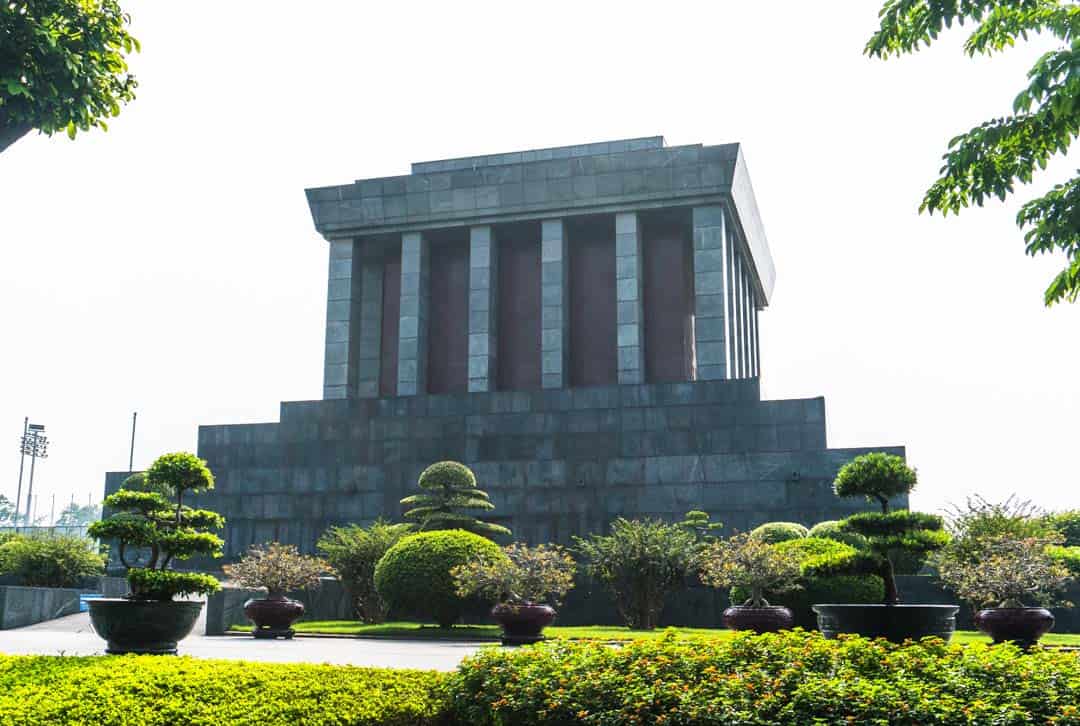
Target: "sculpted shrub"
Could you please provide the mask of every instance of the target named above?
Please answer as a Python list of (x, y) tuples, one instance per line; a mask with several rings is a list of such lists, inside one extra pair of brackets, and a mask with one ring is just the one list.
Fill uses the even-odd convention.
[[(215, 512), (191, 508), (183, 503), (185, 494), (213, 489), (214, 478), (204, 461), (189, 453), (172, 453), (160, 456), (146, 473), (143, 481), (146, 491), (121, 489), (105, 499), (104, 506), (115, 511), (111, 516), (90, 525), (88, 532), (92, 537), (116, 542), (119, 560), (127, 568), (131, 599), (168, 602), (178, 595), (209, 594), (221, 588), (216, 579), (209, 575), (171, 570), (175, 562), (197, 556), (221, 557), (223, 542), (213, 531), (224, 527), (224, 519)], [(128, 554), (133, 548), (147, 553), (145, 562), (129, 560)], [(160, 492), (172, 492), (170, 497)]]
[(759, 526), (750, 532), (752, 537), (768, 544), (774, 544), (785, 541), (803, 538), (809, 535), (806, 527), (798, 523), (784, 522), (770, 522)]
[(449, 628), (461, 617), (466, 601), (457, 593), (457, 586), (451, 573), (454, 568), (478, 560), (495, 563), (507, 557), (496, 544), (479, 535), (460, 530), (443, 530), (409, 535), (393, 545), (376, 565), (374, 578), (377, 591), (393, 611), (432, 620), (444, 628)]
[(418, 484), (423, 492), (403, 498), (399, 503), (408, 508), (403, 515), (414, 531), (463, 530), (491, 538), (511, 535), (510, 529), (500, 525), (483, 521), (468, 513), (469, 510), (490, 511), (495, 509), (486, 492), (478, 489), (474, 472), (463, 464), (453, 461), (442, 461), (427, 467), (420, 475)]

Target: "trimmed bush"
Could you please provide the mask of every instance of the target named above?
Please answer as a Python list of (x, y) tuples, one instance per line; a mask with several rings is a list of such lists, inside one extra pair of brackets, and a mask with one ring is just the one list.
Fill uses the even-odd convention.
[(840, 520), (830, 520), (818, 523), (809, 529), (807, 537), (834, 540), (852, 546), (858, 549), (866, 547), (868, 543), (865, 537), (845, 529)]
[(750, 532), (752, 537), (770, 544), (775, 544), (786, 541), (804, 538), (808, 536), (808, 529), (801, 524), (789, 522), (770, 522), (761, 525)]
[(83, 578), (103, 574), (106, 560), (97, 550), (92, 541), (80, 536), (44, 535), (45, 536), (15, 537), (0, 546), (0, 562), (5, 572), (14, 575), (22, 585), (36, 587), (69, 588), (77, 587)]
[(479, 559), (493, 562), (506, 557), (499, 546), (482, 536), (461, 530), (441, 530), (415, 534), (403, 538), (390, 548), (376, 565), (374, 577), (376, 590), (393, 611), (433, 620), (446, 629), (460, 619), (466, 601), (457, 594), (456, 584), (451, 574), (452, 569)]
[(851, 637), (830, 641), (817, 634), (798, 631), (758, 636), (738, 633), (729, 641), (674, 637), (631, 642), (620, 648), (597, 647), (594, 643), (555, 641), (515, 650), (487, 649), (468, 659), (450, 679), (450, 700), (458, 723), (479, 726), (545, 726), (559, 724), (824, 724), (933, 724), (937, 725), (1077, 723), (1080, 712), (1080, 659), (1074, 654), (1039, 650), (1027, 656), (1014, 646), (950, 646), (933, 639), (903, 646)]
[(0, 723), (38, 726), (65, 726), (72, 724), (166, 726), (179, 723), (188, 726), (223, 726), (227, 724), (261, 724), (265, 726), (316, 724), (360, 726), (434, 726), (442, 723), (446, 707), (439, 689), (446, 676), (433, 672), (300, 664), (281, 664), (140, 656), (108, 657), (0, 656)]
[[(817, 629), (816, 615), (811, 608), (813, 604), (836, 603), (875, 603), (880, 601), (884, 593), (884, 584), (882, 578), (874, 574), (842, 574), (817, 576), (807, 574), (809, 567), (845, 569), (850, 568), (861, 556), (857, 550), (849, 545), (825, 538), (809, 537), (801, 540), (789, 540), (772, 546), (785, 556), (797, 561), (803, 574), (799, 581), (802, 589), (780, 593), (767, 592), (766, 597), (771, 604), (788, 606), (794, 613), (796, 626), (811, 629)], [(743, 602), (750, 594), (743, 588), (733, 588), (729, 596), (732, 603)]]

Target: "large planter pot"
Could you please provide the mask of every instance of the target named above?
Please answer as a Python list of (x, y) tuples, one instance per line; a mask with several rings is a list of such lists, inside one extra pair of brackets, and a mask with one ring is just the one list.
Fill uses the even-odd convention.
[(911, 604), (884, 605), (880, 604), (816, 604), (811, 607), (817, 615), (819, 629), (825, 637), (831, 639), (842, 633), (854, 634), (869, 638), (881, 637), (899, 643), (907, 639), (916, 639), (932, 636), (948, 641), (955, 630), (955, 617), (960, 607), (955, 605)]
[(724, 610), (722, 617), (723, 623), (727, 628), (734, 630), (747, 630), (759, 633), (776, 632), (780, 630), (793, 628), (794, 622), (794, 614), (789, 608), (781, 606), (766, 606), (762, 607), (742, 606), (733, 606)]
[(1034, 646), (1040, 638), (1053, 628), (1055, 621), (1053, 614), (1047, 609), (1035, 607), (1023, 607), (1019, 608), (995, 608), (980, 610), (975, 614), (974, 623), (979, 630), (991, 636), (995, 644), (1011, 641), (1022, 647), (1027, 648)]
[(271, 596), (263, 599), (249, 599), (243, 606), (244, 613), (254, 624), (253, 637), (263, 639), (271, 639), (279, 637), (291, 639), (295, 632), (291, 626), (305, 611), (305, 607), (302, 602), (290, 599), (283, 596)]
[(141, 654), (177, 654), (177, 643), (190, 634), (203, 607), (203, 602), (178, 601), (162, 602), (130, 600), (125, 598), (99, 598), (88, 601), (91, 624), (96, 633), (107, 641), (106, 652), (110, 654), (136, 653)]
[(544, 628), (552, 623), (556, 614), (554, 609), (548, 605), (531, 603), (517, 604), (501, 603), (492, 608), (491, 615), (502, 628), (502, 644), (507, 645), (520, 645), (538, 642), (544, 638), (542, 632)]

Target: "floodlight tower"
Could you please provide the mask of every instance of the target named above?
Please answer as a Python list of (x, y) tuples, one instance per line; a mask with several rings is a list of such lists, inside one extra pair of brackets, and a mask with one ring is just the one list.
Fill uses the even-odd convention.
[(34, 471), (37, 458), (47, 458), (48, 440), (44, 434), (45, 425), (35, 424), (29, 424), (21, 442), (20, 450), (23, 455), (29, 455), (31, 459), (30, 475), (24, 522), (28, 524), (31, 513)]

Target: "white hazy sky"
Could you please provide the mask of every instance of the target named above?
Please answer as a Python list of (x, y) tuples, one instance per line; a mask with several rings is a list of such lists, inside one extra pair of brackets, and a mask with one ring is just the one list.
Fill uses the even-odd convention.
[(104, 134), (25, 138), (0, 156), (0, 491), (14, 498), (23, 415), (47, 425), (53, 448), (34, 479), (46, 514), (50, 497), (100, 500), (105, 470), (126, 470), (131, 411), (140, 412), (134, 467), (145, 467), (159, 452), (195, 448), (197, 424), (277, 421), (279, 401), (320, 398), (327, 245), (313, 230), (303, 188), (406, 172), (411, 161), (659, 134), (671, 144), (742, 142), (779, 274), (773, 305), (761, 316), (763, 392), (769, 398), (825, 396), (830, 446), (904, 445), (921, 478), (914, 506), (933, 510), (975, 491), (996, 499), (1015, 492), (1049, 508), (1080, 507), (1075, 449), (1080, 441), (1080, 305), (1043, 308), (1041, 293), (1062, 259), (1026, 257), (1013, 218), (1021, 202), (1067, 177), (1074, 167), (1061, 159), (1013, 200), (944, 220), (916, 214), (922, 190), (933, 180), (946, 139), (988, 118), (1006, 113), (1043, 41), (990, 60), (965, 58), (958, 33), (919, 56), (884, 63), (863, 58), (861, 48), (876, 25), (877, 1), (805, 2), (629, 3), (293, 3), (124, 0), (144, 50), (131, 61), (140, 83), (138, 96)]

